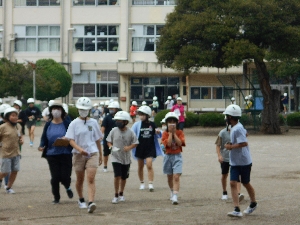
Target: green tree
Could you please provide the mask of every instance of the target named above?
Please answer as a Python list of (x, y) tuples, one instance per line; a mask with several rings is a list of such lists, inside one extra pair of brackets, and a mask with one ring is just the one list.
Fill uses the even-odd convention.
[(0, 61), (0, 96), (2, 97), (13, 96), (17, 96), (19, 100), (20, 99), (25, 91), (29, 89), (30, 89), (30, 85), (32, 85), (32, 72), (31, 68), (18, 63), (17, 61), (13, 62), (11, 62), (5, 58), (1, 58)]
[(275, 53), (288, 55), (291, 57), (298, 57), (300, 52), (300, 4), (299, 0), (288, 0), (284, 1), (280, 0), (179, 0), (174, 12), (170, 13), (167, 17), (166, 25), (161, 31), (161, 35), (157, 45), (157, 55), (158, 61), (167, 67), (182, 71), (196, 71), (200, 68), (205, 66), (210, 67), (225, 68), (240, 65), (243, 60), (254, 63), (257, 71), (260, 88), (264, 98), (264, 108), (262, 114), (262, 132), (267, 133), (277, 134), (281, 133), (278, 119), (280, 96), (280, 92), (271, 89), (270, 82), (270, 76), (265, 61), (266, 54), (271, 51)]
[[(71, 89), (72, 81), (71, 77), (64, 67), (60, 64), (51, 59), (41, 59), (36, 62), (36, 97), (38, 100), (47, 101), (60, 97), (64, 97), (68, 94)], [(32, 97), (32, 90), (31, 93), (27, 93), (28, 97)]]

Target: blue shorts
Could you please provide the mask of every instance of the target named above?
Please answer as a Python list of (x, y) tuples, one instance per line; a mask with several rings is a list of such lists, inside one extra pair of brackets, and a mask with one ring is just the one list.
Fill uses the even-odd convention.
[(181, 153), (177, 154), (167, 154), (164, 156), (163, 167), (163, 173), (166, 174), (170, 175), (173, 174), (182, 174), (182, 165), (183, 161)]
[(248, 184), (250, 181), (250, 175), (251, 171), (252, 163), (251, 164), (244, 166), (231, 166), (230, 171), (230, 181), (235, 181), (239, 182), (241, 178), (241, 183), (246, 184)]
[(15, 156), (10, 158), (2, 158), (1, 173), (5, 173), (16, 172), (20, 170), (20, 155), (17, 155), (19, 156)]

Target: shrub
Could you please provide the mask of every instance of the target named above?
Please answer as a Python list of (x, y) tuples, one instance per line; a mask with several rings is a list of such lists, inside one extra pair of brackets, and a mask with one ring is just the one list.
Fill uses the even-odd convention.
[(224, 126), (225, 124), (224, 115), (219, 113), (203, 113), (205, 114), (200, 114), (198, 122), (199, 122), (199, 125), (206, 127), (213, 127)]
[(160, 127), (161, 125), (161, 123), (160, 123), (167, 113), (171, 111), (169, 110), (163, 110), (161, 111), (160, 111), (157, 113), (155, 117), (154, 122), (157, 127)]
[(190, 127), (198, 125), (199, 116), (196, 114), (192, 112), (186, 112), (185, 126), (184, 124), (185, 127)]
[(279, 114), (278, 119), (279, 117), (279, 122), (281, 126), (285, 125), (285, 121), (283, 120), (285, 120), (282, 114)]
[(78, 110), (77, 108), (73, 106), (69, 106), (69, 110), (68, 114), (71, 118), (72, 120), (76, 119), (79, 115)]
[(239, 121), (242, 125), (246, 126), (247, 125), (252, 125), (252, 120), (253, 122), (251, 115), (243, 114), (242, 115)]
[(287, 124), (290, 126), (300, 126), (300, 112), (294, 112), (296, 113), (292, 113), (288, 115), (287, 116)]

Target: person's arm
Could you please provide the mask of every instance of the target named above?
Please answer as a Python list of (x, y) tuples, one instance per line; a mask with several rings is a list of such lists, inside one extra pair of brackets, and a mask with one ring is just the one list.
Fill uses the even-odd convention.
[(126, 151), (126, 152), (131, 150), (132, 149), (137, 147), (139, 145), (137, 144), (132, 144), (128, 146), (124, 146), (123, 150)]
[(216, 151), (218, 156), (218, 160), (221, 164), (223, 162), (223, 158), (221, 154), (221, 149), (219, 145), (216, 145)]
[(82, 148), (78, 145), (76, 143), (74, 139), (71, 139), (70, 141), (70, 145), (80, 153), (81, 155), (88, 156), (88, 152), (87, 152)]
[(241, 143), (234, 144), (230, 143), (225, 144), (225, 146), (224, 147), (228, 150), (232, 150), (237, 148), (241, 148), (249, 145), (248, 144), (247, 142), (243, 142)]
[(101, 131), (103, 135), (105, 132), (105, 127), (103, 126), (101, 126)]
[(96, 141), (96, 143), (99, 153), (99, 167), (102, 163), (102, 153), (101, 140), (100, 139)]

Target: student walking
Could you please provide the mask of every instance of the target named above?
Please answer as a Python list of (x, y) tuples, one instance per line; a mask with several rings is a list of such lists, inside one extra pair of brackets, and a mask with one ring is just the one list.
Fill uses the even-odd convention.
[(257, 207), (257, 203), (255, 197), (255, 191), (250, 182), (250, 176), (252, 164), (252, 159), (250, 154), (250, 150), (248, 145), (248, 141), (246, 135), (246, 131), (243, 126), (239, 121), (242, 113), (241, 108), (237, 105), (229, 105), (223, 113), (226, 117), (227, 123), (232, 126), (230, 134), (231, 143), (227, 143), (224, 147), (230, 151), (230, 163), (231, 167), (230, 172), (230, 180), (231, 192), (234, 205), (234, 211), (228, 213), (227, 215), (233, 217), (242, 217), (243, 215), (240, 210), (239, 203), (238, 189), (237, 186), (240, 179), (241, 182), (246, 189), (250, 197), (251, 203), (243, 213), (247, 215), (252, 213)]
[(138, 113), (140, 121), (134, 123), (131, 129), (133, 130), (135, 134), (138, 138), (139, 143), (137, 147), (133, 149), (132, 153), (134, 157), (138, 162), (138, 174), (140, 182), (140, 190), (145, 189), (144, 178), (144, 173), (143, 171), (145, 163), (148, 171), (148, 187), (150, 192), (154, 192), (153, 180), (154, 182), (154, 171), (152, 165), (153, 160), (158, 156), (165, 156), (161, 149), (158, 140), (161, 136), (160, 132), (155, 126), (154, 122), (148, 121), (151, 116), (151, 108), (148, 106), (142, 106), (138, 109)]
[[(96, 120), (88, 117), (90, 113), (90, 109), (92, 108), (92, 103), (90, 99), (86, 97), (82, 97), (77, 100), (76, 107), (78, 109), (79, 117), (72, 121), (69, 126), (67, 132), (65, 136), (70, 140), (70, 144), (73, 148), (73, 163), (74, 169), (76, 173), (76, 189), (79, 197), (78, 204), (80, 209), (88, 208), (88, 213), (93, 213), (96, 208), (96, 204), (94, 202), (96, 188), (95, 185), (95, 177), (97, 170), (98, 166), (102, 164), (102, 157), (101, 140), (103, 136), (99, 128), (99, 126)], [(83, 196), (83, 185), (85, 177), (85, 173), (87, 177), (88, 189), (88, 198), (89, 202), (87, 207), (85, 200)]]
[(135, 101), (133, 101), (131, 106), (130, 109), (130, 116), (133, 122), (134, 124), (135, 122), (136, 116), (138, 107), (137, 106), (137, 102)]
[(43, 152), (44, 157), (46, 158), (48, 162), (51, 175), (51, 182), (52, 192), (54, 199), (53, 204), (58, 204), (60, 201), (60, 191), (59, 184), (62, 183), (66, 190), (67, 194), (69, 198), (73, 198), (73, 193), (70, 186), (71, 182), (72, 164), (72, 153), (71, 155), (72, 148), (70, 145), (66, 146), (57, 144), (55, 146), (55, 142), (59, 139), (63, 140), (65, 143), (68, 139), (63, 139), (69, 126), (70, 121), (65, 119), (66, 113), (61, 103), (53, 102), (49, 108), (49, 121), (45, 124), (43, 132), (41, 137), (41, 141), (38, 150)]
[(19, 100), (15, 100), (13, 104), (13, 108), (14, 107), (17, 109), (18, 113), (18, 122), (21, 126), (21, 131), (22, 135), (25, 135), (25, 125), (27, 121), (27, 117), (25, 113), (26, 112), (22, 110), (22, 102)]
[(131, 161), (131, 155), (130, 151), (137, 146), (138, 142), (137, 138), (133, 131), (127, 127), (130, 120), (130, 116), (127, 112), (123, 111), (116, 112), (116, 116), (112, 119), (116, 121), (117, 127), (113, 128), (110, 132), (107, 138), (107, 143), (109, 147), (112, 151), (111, 156), (112, 165), (114, 170), (114, 181), (115, 195), (112, 201), (113, 205), (121, 201), (125, 201), (124, 192), (125, 187), (126, 183), (126, 179), (129, 177), (129, 173)]
[(176, 106), (175, 104), (170, 111), (173, 112), (175, 112), (176, 116), (177, 114), (179, 118), (179, 125), (178, 125), (180, 130), (183, 130), (184, 128), (185, 121), (186, 115), (183, 104), (182, 103), (182, 98), (180, 97), (178, 97), (177, 100)]

